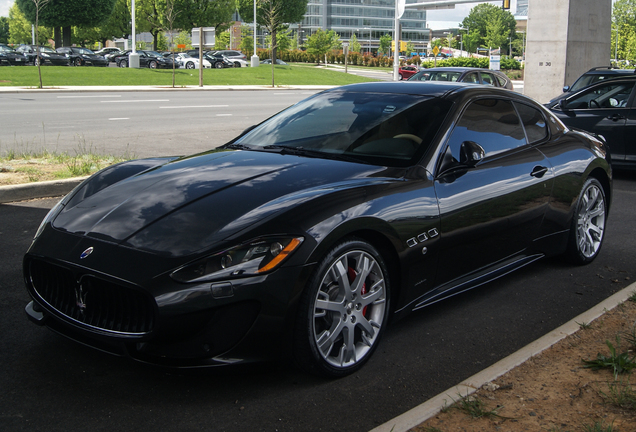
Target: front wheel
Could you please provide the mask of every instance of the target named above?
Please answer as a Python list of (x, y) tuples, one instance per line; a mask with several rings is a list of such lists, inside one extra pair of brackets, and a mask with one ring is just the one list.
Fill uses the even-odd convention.
[(607, 207), (604, 190), (599, 181), (594, 178), (590, 178), (585, 183), (577, 202), (571, 225), (568, 243), (568, 248), (565, 255), (566, 259), (576, 264), (586, 264), (594, 260), (600, 251), (604, 237)]
[(329, 377), (342, 377), (357, 371), (371, 356), (378, 344), (380, 336), (386, 325), (389, 309), (389, 287), (388, 270), (380, 253), (369, 243), (354, 238), (343, 241), (331, 249), (321, 261), (301, 300), (295, 333), (294, 346), (294, 358), (297, 365), (308, 372)]
[(153, 60), (154, 61), (150, 61), (148, 67), (152, 69), (156, 69), (157, 67), (157, 62)]
[(195, 64), (192, 62), (187, 62), (185, 67), (187, 68), (185, 69), (193, 69), (195, 68)]
[(398, 78), (400, 81), (403, 80), (403, 76), (404, 75), (400, 74), (399, 73)]
[(80, 58), (76, 58), (74, 62), (74, 65), (77, 66), (82, 66), (82, 60)]
[(124, 68), (128, 67), (128, 64), (126, 60), (121, 60), (118, 65), (120, 68)]

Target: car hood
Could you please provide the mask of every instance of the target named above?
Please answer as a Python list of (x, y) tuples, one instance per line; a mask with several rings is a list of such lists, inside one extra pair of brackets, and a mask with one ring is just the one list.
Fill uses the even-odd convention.
[(53, 220), (53, 227), (73, 234), (95, 238), (157, 253), (179, 256), (195, 253), (246, 229), (252, 229), (293, 206), (334, 191), (386, 181), (385, 168), (348, 162), (251, 151), (229, 151), (203, 154), (171, 161), (126, 178), (96, 192), (81, 201), (73, 200)]

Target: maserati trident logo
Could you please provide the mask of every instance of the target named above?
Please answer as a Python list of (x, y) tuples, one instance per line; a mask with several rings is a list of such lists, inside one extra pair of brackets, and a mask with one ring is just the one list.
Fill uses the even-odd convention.
[(86, 258), (93, 253), (94, 249), (93, 247), (90, 247), (86, 249), (86, 250), (81, 253), (80, 258), (80, 259), (84, 259)]
[(75, 289), (76, 305), (82, 314), (85, 312), (87, 306), (86, 303), (87, 291), (85, 291), (83, 286), (80, 283)]

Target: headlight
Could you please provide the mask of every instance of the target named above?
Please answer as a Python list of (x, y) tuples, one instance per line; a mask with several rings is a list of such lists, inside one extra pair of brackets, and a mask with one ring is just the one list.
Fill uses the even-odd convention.
[(179, 282), (198, 282), (216, 280), (224, 280), (265, 274), (274, 270), (280, 266), (292, 252), (296, 250), (303, 242), (303, 237), (273, 237), (258, 239), (213, 255), (184, 266), (171, 274), (172, 278)]
[(50, 55), (46, 53), (41, 53), (40, 55), (44, 57), (50, 57)]

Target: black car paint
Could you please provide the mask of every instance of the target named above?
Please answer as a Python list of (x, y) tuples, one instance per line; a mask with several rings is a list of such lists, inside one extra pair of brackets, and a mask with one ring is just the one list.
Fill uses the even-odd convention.
[(67, 56), (71, 65), (78, 66), (85, 66), (87, 65), (104, 67), (108, 66), (108, 61), (103, 56), (94, 54), (92, 51), (81, 47), (61, 47), (56, 49), (56, 52)]
[[(184, 367), (241, 363), (275, 359), (288, 348), (300, 296), (317, 263), (330, 247), (344, 237), (355, 236), (377, 246), (391, 271), (394, 319), (436, 301), (477, 286), (538, 259), (564, 252), (576, 199), (584, 182), (591, 174), (598, 177), (611, 201), (611, 173), (603, 143), (581, 133), (565, 130), (546, 113), (549, 127), (549, 140), (487, 160), (473, 168), (441, 170), (441, 153), (458, 117), (468, 102), (488, 97), (527, 102), (523, 96), (508, 91), (460, 84), (374, 83), (344, 87), (350, 91), (382, 93), (430, 94), (450, 100), (453, 105), (421, 161), (408, 167), (388, 167), (278, 153), (244, 151), (208, 152), (188, 157), (127, 162), (98, 173), (79, 186), (47, 218), (24, 260), (25, 283), (34, 301), (26, 309), (31, 319), (71, 338), (106, 351), (150, 363)], [(140, 293), (154, 306), (154, 324), (150, 332), (135, 334), (99, 330), (72, 319), (51, 307), (33, 288), (31, 267), (42, 262), (65, 268), (77, 281), (95, 279)], [(266, 275), (200, 283), (179, 283), (170, 276), (174, 271), (205, 256), (273, 233), (304, 236), (304, 243), (278, 270)], [(525, 228), (524, 238), (510, 242), (510, 235)], [(537, 197), (528, 208), (528, 194)], [(546, 168), (539, 174), (534, 173), (537, 166)], [(91, 247), (92, 255), (81, 258)]]
[(25, 65), (28, 61), (27, 57), (4, 44), (0, 44), (0, 66), (18, 66)]
[[(173, 68), (174, 62), (172, 57), (165, 57), (157, 53), (149, 51), (137, 50), (136, 53), (138, 54), (139, 64), (140, 67), (157, 68)], [(117, 67), (129, 67), (129, 57), (132, 52), (130, 50), (123, 53), (114, 55), (110, 60), (116, 63)]]
[[(54, 50), (48, 48), (46, 52), (42, 50), (47, 48), (40, 47), (40, 52), (39, 56), (40, 60), (40, 64), (44, 65), (67, 66), (70, 64), (70, 60), (66, 55), (58, 53)], [(36, 58), (38, 57), (37, 50), (37, 46), (33, 45), (21, 45), (16, 51), (21, 53), (27, 57), (27, 61), (32, 64), (36, 65)]]

